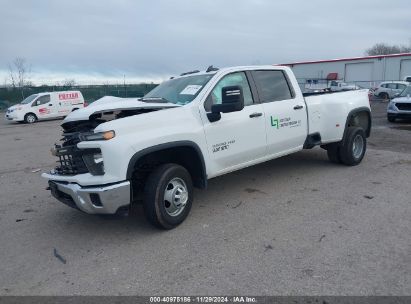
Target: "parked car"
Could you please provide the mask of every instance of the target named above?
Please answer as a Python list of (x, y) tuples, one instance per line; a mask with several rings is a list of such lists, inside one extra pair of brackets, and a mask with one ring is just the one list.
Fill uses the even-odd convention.
[(408, 82), (402, 81), (391, 81), (389, 82), (381, 82), (379, 86), (378, 87), (374, 89), (374, 95), (386, 100), (393, 98), (395, 95), (401, 93), (409, 84)]
[(392, 99), (388, 105), (387, 110), (387, 118), (389, 122), (394, 122), (399, 118), (411, 118), (411, 86), (409, 86), (401, 93), (396, 95), (394, 99)]
[(8, 120), (19, 122), (33, 123), (39, 120), (48, 119), (67, 116), (71, 112), (85, 107), (84, 99), (80, 91), (62, 91), (58, 92), (47, 92), (30, 95), (18, 104), (8, 108), (4, 117)]
[(411, 85), (411, 76), (405, 76), (404, 79), (404, 81), (410, 83)]
[[(320, 146), (326, 150), (330, 161), (349, 166), (359, 165), (366, 153), (366, 141), (371, 129), (371, 113), (366, 90), (331, 93), (304, 97), (291, 68), (279, 66), (251, 66), (219, 69), (210, 68), (206, 71), (186, 73), (162, 83), (141, 99), (126, 99), (110, 103), (96, 103), (91, 106), (71, 113), (64, 119), (62, 142), (54, 147), (52, 151), (59, 159), (57, 167), (49, 173), (41, 174), (47, 179), (52, 195), (65, 204), (89, 214), (110, 214), (127, 212), (131, 204), (142, 202), (146, 218), (154, 225), (164, 229), (171, 229), (182, 223), (189, 213), (193, 200), (193, 187), (206, 188), (209, 179), (302, 150)], [(105, 113), (110, 113), (111, 117), (104, 121)]]
[(349, 84), (342, 82), (335, 81), (331, 81), (330, 86), (330, 90), (336, 92), (340, 91), (344, 91), (357, 90), (361, 88), (359, 87), (354, 84)]

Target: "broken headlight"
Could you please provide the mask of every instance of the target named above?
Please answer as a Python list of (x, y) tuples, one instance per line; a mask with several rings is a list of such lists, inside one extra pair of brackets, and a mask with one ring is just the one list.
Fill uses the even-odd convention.
[(87, 168), (92, 175), (104, 175), (104, 165), (103, 158), (102, 154), (100, 150), (96, 149), (95, 153), (91, 153), (83, 154), (82, 157), (85, 164)]
[(115, 137), (115, 132), (113, 131), (105, 131), (107, 132), (89, 133), (84, 133), (80, 135), (80, 139), (83, 141), (90, 141), (105, 140), (109, 140)]

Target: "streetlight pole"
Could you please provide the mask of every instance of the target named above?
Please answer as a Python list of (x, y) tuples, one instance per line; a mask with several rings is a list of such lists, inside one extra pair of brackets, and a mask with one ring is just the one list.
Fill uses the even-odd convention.
[(125, 81), (125, 74), (123, 74), (123, 80), (125, 95), (125, 97), (127, 97), (127, 93)]

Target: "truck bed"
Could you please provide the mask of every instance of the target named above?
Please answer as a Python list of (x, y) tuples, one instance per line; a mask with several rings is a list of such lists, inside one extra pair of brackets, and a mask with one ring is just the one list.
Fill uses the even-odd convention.
[(369, 107), (368, 90), (360, 90), (340, 92), (320, 93), (312, 93), (304, 94), (305, 100), (307, 106), (308, 124), (308, 134), (313, 134), (317, 133), (321, 134), (321, 139), (322, 143), (334, 142), (342, 139), (343, 134), (348, 115), (352, 109), (356, 109), (364, 107)]

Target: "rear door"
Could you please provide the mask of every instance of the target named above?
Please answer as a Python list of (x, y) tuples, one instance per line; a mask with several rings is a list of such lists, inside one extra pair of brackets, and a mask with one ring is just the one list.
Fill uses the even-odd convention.
[(268, 154), (273, 156), (276, 155), (286, 154), (302, 148), (307, 135), (307, 118), (306, 105), (304, 99), (301, 95), (297, 96), (285, 71), (281, 70), (259, 70), (251, 72), (257, 88), (259, 99), (262, 104), (265, 115), (265, 123), (267, 131), (267, 142)]
[(396, 94), (399, 94), (403, 92), (407, 86), (404, 84), (397, 84)]
[[(235, 72), (223, 76), (214, 87), (206, 99), (203, 105), (200, 106), (200, 112), (202, 116), (208, 149), (210, 156), (213, 161), (214, 171), (220, 172), (236, 166), (240, 167), (244, 164), (258, 159), (266, 155), (266, 145), (265, 120), (264, 113), (262, 105), (256, 102), (255, 96), (253, 96), (249, 81), (245, 72)], [(243, 91), (245, 107), (240, 111), (228, 113), (221, 113), (221, 119), (214, 122), (210, 122), (207, 117), (206, 113), (211, 112), (211, 105), (221, 103), (222, 99), (222, 88), (228, 86), (241, 86)]]
[(59, 116), (65, 116), (67, 115), (74, 110), (79, 109), (84, 107), (84, 101), (82, 96), (80, 92), (74, 91), (70, 91), (72, 92), (60, 92), (58, 93), (56, 98), (58, 99), (59, 111), (58, 110)]

